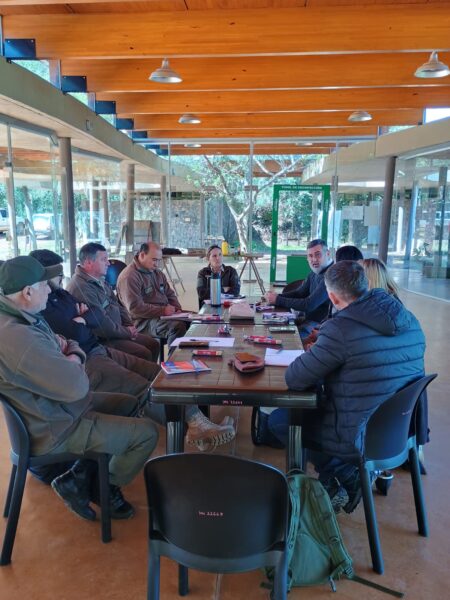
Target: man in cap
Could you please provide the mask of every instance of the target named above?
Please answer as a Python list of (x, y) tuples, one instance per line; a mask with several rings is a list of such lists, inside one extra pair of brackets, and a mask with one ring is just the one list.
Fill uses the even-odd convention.
[[(49, 289), (47, 281), (57, 275), (59, 270), (52, 267), (44, 268), (34, 257), (20, 256), (3, 263), (0, 267), (0, 391), (21, 415), (30, 435), (32, 455), (39, 455), (51, 453), (70, 452), (83, 456), (89, 449), (112, 455), (109, 466), (111, 489), (111, 514), (113, 518), (131, 518), (134, 513), (133, 507), (124, 499), (120, 487), (130, 482), (139, 471), (156, 446), (158, 434), (150, 419), (133, 417), (139, 407), (135, 397), (122, 394), (89, 393), (89, 381), (84, 369), (85, 355), (76, 342), (63, 340), (57, 337), (39, 314), (46, 306)], [(92, 472), (89, 461), (80, 459), (69, 471), (52, 481), (52, 487), (71, 510), (87, 520), (95, 520), (96, 514), (90, 505)]]

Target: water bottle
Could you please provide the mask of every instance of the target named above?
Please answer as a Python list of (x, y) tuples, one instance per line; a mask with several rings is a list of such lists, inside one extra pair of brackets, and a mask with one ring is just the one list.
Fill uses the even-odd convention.
[(212, 307), (221, 307), (221, 278), (220, 273), (212, 273), (210, 280), (210, 299)]

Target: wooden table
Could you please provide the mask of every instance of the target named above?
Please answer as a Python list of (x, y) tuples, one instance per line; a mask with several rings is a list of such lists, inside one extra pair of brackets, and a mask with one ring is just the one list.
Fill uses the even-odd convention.
[[(152, 402), (166, 404), (167, 432), (166, 445), (167, 453), (180, 452), (184, 451), (184, 409), (186, 405), (257, 406), (286, 407), (292, 409), (314, 409), (317, 405), (317, 396), (315, 391), (298, 392), (287, 388), (284, 377), (285, 367), (267, 367), (258, 373), (242, 374), (228, 364), (230, 358), (238, 351), (247, 351), (263, 357), (268, 346), (252, 344), (243, 338), (248, 335), (267, 335), (267, 326), (249, 323), (233, 324), (231, 336), (235, 338), (234, 348), (223, 348), (223, 358), (204, 358), (205, 362), (212, 370), (208, 372), (193, 374), (170, 375), (160, 372), (151, 386)], [(295, 411), (291, 410), (291, 424), (289, 428), (289, 440), (287, 448), (287, 469), (302, 466), (301, 457), (301, 427), (295, 424)], [(218, 324), (193, 324), (187, 333), (191, 337), (217, 337)], [(300, 337), (295, 333), (281, 333), (276, 336), (283, 340), (283, 349), (301, 349)], [(191, 360), (192, 349), (177, 349), (171, 355), (171, 360)]]

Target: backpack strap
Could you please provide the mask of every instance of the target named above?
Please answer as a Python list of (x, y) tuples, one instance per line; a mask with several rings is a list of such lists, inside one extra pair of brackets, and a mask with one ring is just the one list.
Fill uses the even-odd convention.
[(330, 576), (330, 581), (334, 578), (338, 579), (343, 575), (350, 578), (353, 574), (352, 560), (345, 547), (341, 537), (339, 527), (328, 495), (320, 482), (316, 479), (310, 477), (310, 488), (316, 501), (315, 506), (317, 510), (327, 537), (333, 563), (336, 566)]
[(404, 598), (404, 593), (386, 587), (376, 583), (364, 578), (360, 577), (353, 573), (353, 575), (347, 578), (350, 580), (367, 586), (375, 589), (384, 593), (388, 594), (397, 598)]

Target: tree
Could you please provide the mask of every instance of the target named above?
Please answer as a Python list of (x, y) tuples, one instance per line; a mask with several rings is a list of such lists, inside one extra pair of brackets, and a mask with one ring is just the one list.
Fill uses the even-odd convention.
[[(243, 251), (249, 251), (248, 236), (248, 220), (251, 207), (250, 200), (250, 193), (248, 184), (250, 180), (249, 165), (250, 161), (249, 156), (219, 155), (204, 155), (202, 156), (178, 156), (171, 158), (188, 167), (191, 173), (188, 177), (192, 184), (205, 196), (218, 198), (226, 202), (235, 222), (240, 246)], [(253, 194), (254, 217), (251, 225), (255, 228), (259, 213), (267, 228), (267, 210), (260, 209), (271, 207), (273, 185), (283, 177), (283, 183), (298, 183), (298, 179), (292, 177), (292, 173), (301, 169), (307, 161), (314, 160), (317, 156), (309, 155), (288, 155), (278, 156), (258, 155), (253, 157), (253, 184), (257, 189)], [(256, 228), (256, 233), (262, 233)]]

